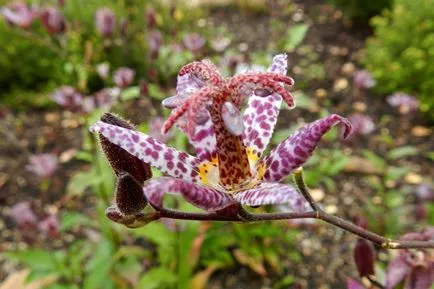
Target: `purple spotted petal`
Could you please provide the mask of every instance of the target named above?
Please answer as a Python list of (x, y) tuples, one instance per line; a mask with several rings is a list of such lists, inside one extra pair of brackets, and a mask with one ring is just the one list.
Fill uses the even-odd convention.
[(289, 210), (299, 212), (306, 211), (308, 204), (300, 193), (292, 186), (286, 184), (274, 183), (262, 183), (254, 189), (243, 191), (239, 193), (234, 196), (235, 200), (245, 205), (254, 206), (274, 204), (285, 204), (289, 205)]
[[(245, 131), (244, 129), (243, 139), (244, 143), (247, 148), (251, 148), (253, 153), (260, 156), (266, 148), (270, 140), (276, 124), (282, 100), (282, 97), (278, 94), (268, 95), (267, 91), (257, 89), (253, 95), (249, 97), (248, 104), (243, 116)], [(285, 75), (287, 72), (287, 58), (286, 54), (279, 54), (274, 57), (271, 65), (267, 71)]]
[(411, 269), (410, 265), (406, 262), (404, 253), (399, 255), (399, 256), (392, 260), (389, 264), (387, 268), (386, 277), (386, 289), (392, 289), (401, 282), (403, 281), (406, 276), (410, 273)]
[(180, 178), (187, 181), (198, 182), (199, 180), (197, 169), (198, 159), (186, 153), (177, 151), (176, 149), (169, 147), (155, 139), (147, 135), (135, 131), (112, 125), (99, 121), (90, 128), (90, 131), (100, 133), (112, 143), (120, 147), (144, 162), (162, 171), (162, 172), (174, 177)]
[(351, 124), (347, 119), (335, 114), (333, 114), (325, 118), (320, 119), (305, 126), (297, 131), (271, 151), (269, 155), (260, 163), (266, 165), (266, 171), (264, 177), (264, 181), (279, 181), (284, 177), (291, 173), (295, 169), (303, 165), (310, 157), (324, 134), (328, 132), (331, 128), (337, 124), (342, 124), (344, 127), (343, 138), (347, 138), (352, 130)]
[[(212, 157), (216, 155), (216, 145), (215, 134), (212, 121), (210, 120), (208, 111), (205, 110), (198, 114), (197, 117), (195, 134), (192, 138), (186, 132), (187, 128), (182, 123), (182, 119), (177, 123), (177, 127), (189, 137), (189, 141), (194, 148), (198, 159), (202, 161), (206, 160), (211, 161)], [(162, 101), (162, 105), (167, 108), (173, 109), (179, 106), (192, 94), (205, 86), (205, 83), (192, 73), (188, 73), (183, 75), (178, 75), (176, 91), (176, 95), (167, 98)]]
[(236, 202), (231, 197), (223, 192), (178, 179), (167, 177), (162, 177), (157, 179), (153, 179), (147, 183), (143, 189), (145, 195), (148, 200), (154, 207), (159, 209), (163, 207), (163, 197), (166, 193), (178, 195), (179, 194), (183, 196), (188, 202), (199, 208), (210, 211), (215, 211), (226, 207)]
[(243, 133), (244, 129), (244, 127), (242, 119), (240, 112), (236, 106), (230, 102), (225, 102), (223, 105), (221, 113), (222, 113), (222, 118), (224, 122), (226, 128), (232, 135), (239, 136)]

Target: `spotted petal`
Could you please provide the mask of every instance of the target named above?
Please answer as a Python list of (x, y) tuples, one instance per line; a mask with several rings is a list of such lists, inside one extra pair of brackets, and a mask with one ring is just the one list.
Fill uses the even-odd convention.
[(153, 179), (148, 182), (143, 189), (145, 195), (148, 200), (155, 208), (159, 209), (163, 207), (163, 197), (166, 193), (178, 195), (181, 195), (190, 203), (199, 208), (210, 211), (215, 211), (226, 207), (236, 202), (231, 197), (223, 192), (179, 179), (167, 177), (160, 177), (162, 178)]
[(256, 188), (240, 192), (234, 196), (235, 200), (243, 204), (251, 206), (255, 206), (275, 204), (288, 204), (291, 210), (299, 212), (307, 210), (307, 202), (299, 192), (292, 186), (286, 184), (274, 183), (265, 183), (265, 182), (256, 187)]
[[(249, 160), (252, 167), (254, 166), (269, 143), (276, 124), (282, 100), (281, 94), (274, 93), (268, 96), (264, 96), (261, 91), (256, 91), (253, 95), (249, 97), (247, 108), (245, 110), (243, 118), (245, 128), (243, 137), (244, 143), (248, 150), (249, 154)], [(286, 75), (287, 71), (287, 58), (286, 54), (281, 54), (274, 57), (271, 65), (267, 71), (270, 72)]]
[(334, 125), (339, 124), (344, 125), (343, 138), (348, 137), (352, 130), (351, 124), (347, 119), (335, 114), (333, 114), (325, 118), (320, 119), (301, 128), (271, 151), (267, 157), (258, 164), (258, 171), (265, 171), (263, 179), (266, 181), (279, 181), (298, 167), (302, 166), (310, 157), (324, 134), (328, 132)]
[(199, 178), (197, 170), (197, 165), (200, 163), (198, 159), (186, 153), (177, 151), (176, 149), (169, 147), (148, 135), (124, 128), (112, 125), (99, 121), (89, 129), (93, 132), (101, 133), (110, 142), (117, 145), (142, 161), (162, 171), (162, 172), (174, 177), (180, 178), (187, 181), (198, 182)]
[[(189, 141), (194, 148), (198, 159), (202, 161), (212, 161), (212, 158), (216, 156), (216, 145), (215, 134), (212, 121), (210, 119), (208, 114), (208, 118), (202, 123), (197, 123), (194, 137), (187, 134), (187, 127), (182, 124), (182, 120), (177, 123), (177, 127), (189, 137)], [(193, 94), (198, 91), (207, 84), (192, 73), (179, 74), (177, 80), (176, 95), (163, 100), (162, 105), (168, 108), (173, 109), (178, 107)]]

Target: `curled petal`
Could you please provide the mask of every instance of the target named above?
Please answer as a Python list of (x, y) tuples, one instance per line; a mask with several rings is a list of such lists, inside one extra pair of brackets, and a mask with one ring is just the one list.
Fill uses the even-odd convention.
[(199, 208), (210, 211), (220, 210), (236, 202), (228, 195), (223, 192), (213, 189), (201, 186), (178, 179), (167, 177), (163, 177), (150, 180), (142, 190), (149, 201), (155, 208), (160, 209), (163, 207), (163, 196), (167, 193), (178, 195), (182, 195), (188, 202)]
[(174, 110), (172, 112), (170, 116), (167, 120), (163, 127), (163, 133), (165, 133), (179, 120), (188, 113), (189, 118), (187, 120), (188, 135), (193, 136), (196, 122), (195, 124), (194, 118), (198, 112), (203, 111), (203, 107), (209, 98), (211, 92), (211, 88), (205, 87), (186, 100), (179, 106)]
[(251, 206), (255, 206), (275, 204), (288, 204), (290, 209), (294, 211), (300, 212), (305, 211), (308, 205), (306, 201), (303, 197), (295, 188), (291, 186), (286, 184), (274, 183), (261, 183), (258, 187), (238, 193), (233, 198), (242, 204)]
[(270, 153), (258, 166), (265, 165), (266, 169), (264, 180), (269, 181), (279, 181), (284, 177), (291, 173), (295, 169), (303, 165), (310, 157), (324, 134), (328, 132), (331, 128), (337, 124), (342, 124), (344, 128), (343, 133), (343, 138), (347, 138), (352, 130), (351, 124), (347, 119), (335, 114), (329, 116), (318, 120), (303, 127), (297, 131), (271, 151)]
[(227, 130), (233, 135), (238, 136), (242, 134), (244, 130), (244, 127), (241, 115), (239, 110), (230, 102), (225, 102), (222, 107), (222, 118), (226, 127)]
[[(256, 89), (253, 95), (249, 97), (248, 103), (244, 113), (243, 118), (245, 128), (243, 136), (244, 145), (248, 148), (249, 156), (249, 161), (252, 168), (254, 167), (269, 143), (273, 133), (276, 124), (280, 109), (282, 98), (279, 94), (275, 93), (268, 95), (268, 92), (273, 92), (268, 89)], [(279, 54), (273, 58), (273, 61), (267, 72), (277, 73), (285, 76), (287, 72), (287, 58), (286, 54)]]
[(99, 121), (90, 128), (91, 132), (96, 132), (103, 136), (111, 143), (118, 146), (130, 154), (136, 157), (144, 163), (155, 167), (156, 168), (169, 175), (193, 182), (199, 181), (197, 170), (198, 159), (186, 153), (177, 151), (176, 149), (169, 147), (155, 139), (145, 134), (121, 127), (116, 126)]
[[(142, 183), (146, 180), (152, 177), (151, 168), (148, 163), (145, 163), (141, 160), (135, 156), (131, 154), (126, 150), (115, 144), (110, 140), (103, 135), (99, 134), (101, 145), (105, 155), (113, 169), (118, 176), (123, 173), (127, 173), (133, 177), (137, 182)], [(117, 127), (119, 127), (130, 130), (134, 130), (134, 126), (128, 122), (114, 115), (109, 113), (105, 113), (101, 118), (101, 122)]]
[(268, 69), (268, 72), (277, 73), (277, 74), (286, 75), (287, 71), (287, 55), (285, 54), (279, 54), (275, 56), (274, 55), (272, 62), (272, 63)]

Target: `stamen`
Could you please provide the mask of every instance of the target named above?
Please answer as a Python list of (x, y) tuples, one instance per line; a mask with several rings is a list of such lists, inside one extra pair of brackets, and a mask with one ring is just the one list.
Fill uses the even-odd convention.
[(244, 125), (242, 117), (240, 111), (230, 102), (225, 102), (222, 107), (222, 116), (226, 129), (233, 135), (238, 136), (242, 135), (242, 134), (244, 130)]

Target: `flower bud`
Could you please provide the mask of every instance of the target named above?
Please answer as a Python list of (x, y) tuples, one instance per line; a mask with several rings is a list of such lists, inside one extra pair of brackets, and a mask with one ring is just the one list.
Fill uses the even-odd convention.
[(98, 31), (101, 36), (107, 38), (112, 36), (114, 32), (116, 21), (116, 17), (113, 11), (107, 8), (101, 8), (96, 11), (95, 16), (95, 24)]
[(198, 53), (203, 47), (204, 46), (206, 41), (205, 40), (203, 37), (196, 33), (191, 33), (186, 35), (185, 35), (183, 39), (184, 46), (189, 50), (194, 53)]
[(158, 57), (160, 48), (163, 42), (163, 37), (160, 31), (156, 30), (149, 32), (149, 34), (147, 36), (147, 40), (151, 58), (156, 58)]
[[(127, 173), (131, 176), (140, 184), (141, 184), (146, 180), (152, 177), (151, 167), (136, 157), (132, 155), (120, 147), (112, 143), (100, 134), (99, 137), (100, 137), (101, 145), (107, 159), (115, 172), (118, 176), (123, 173)], [(128, 122), (109, 113), (105, 113), (101, 118), (101, 121), (109, 124), (129, 129), (134, 129), (134, 126)]]
[(58, 167), (58, 159), (56, 155), (48, 153), (43, 154), (33, 155), (29, 157), (29, 164), (26, 165), (26, 169), (41, 178), (48, 178), (52, 176), (54, 174)]
[(148, 28), (154, 28), (156, 25), (157, 24), (155, 11), (152, 7), (148, 7), (146, 10), (146, 16), (147, 24)]
[(59, 221), (57, 216), (53, 215), (50, 215), (46, 217), (38, 224), (39, 230), (49, 237), (54, 239), (59, 237), (60, 235), (60, 226)]
[(66, 30), (66, 25), (64, 17), (61, 12), (60, 12), (55, 8), (53, 7), (43, 8), (40, 18), (43, 25), (48, 32), (48, 33), (53, 34), (57, 34), (62, 33)]
[(121, 67), (114, 72), (114, 74), (113, 78), (116, 85), (120, 88), (126, 88), (131, 85), (134, 79), (135, 73), (135, 71), (129, 68), (125, 67)]
[(374, 275), (374, 271), (375, 253), (374, 249), (371, 243), (364, 239), (359, 239), (356, 244), (354, 251), (354, 258), (356, 265), (358, 271), (361, 278), (362, 277), (372, 275)]
[(27, 202), (20, 202), (12, 206), (10, 216), (20, 229), (27, 230), (31, 230), (35, 228), (36, 228), (38, 220), (29, 203)]
[(77, 91), (72, 87), (68, 86), (63, 86), (56, 90), (52, 96), (53, 101), (55, 102), (61, 106), (65, 109), (72, 112), (78, 112), (82, 110), (82, 108), (83, 96)]
[(134, 215), (139, 213), (147, 206), (147, 201), (142, 189), (142, 186), (137, 183), (132, 176), (127, 173), (119, 175), (118, 180), (116, 191), (116, 204), (122, 214), (127, 215)]

